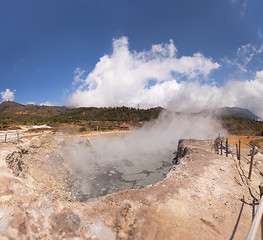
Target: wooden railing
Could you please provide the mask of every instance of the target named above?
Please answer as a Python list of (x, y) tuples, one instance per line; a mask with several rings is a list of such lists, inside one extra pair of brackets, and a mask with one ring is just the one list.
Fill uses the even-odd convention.
[[(253, 164), (254, 157), (257, 152), (263, 154), (263, 152), (254, 146), (251, 145), (244, 142), (239, 139), (238, 145), (237, 143), (236, 146), (236, 151), (235, 155), (240, 162), (241, 158), (245, 159), (249, 164), (248, 179), (251, 180)], [(260, 194), (260, 198), (259, 203), (256, 214), (250, 227), (249, 231), (247, 235), (246, 240), (254, 240), (257, 233), (257, 231), (260, 224), (261, 226), (261, 240), (263, 240), (263, 181), (259, 186)], [(234, 158), (233, 154), (234, 153), (230, 151), (229, 146), (228, 139), (226, 139), (224, 144), (223, 140), (222, 138), (219, 142), (216, 138), (214, 145), (215, 149), (219, 155), (219, 151), (223, 156), (223, 147), (225, 150), (226, 156), (227, 158), (230, 152)], [(251, 150), (250, 161), (248, 158), (241, 154), (241, 144), (247, 145), (247, 146), (251, 148)], [(235, 227), (235, 228), (231, 237), (231, 239), (233, 239), (238, 223)]]
[[(241, 141), (241, 139), (239, 139), (239, 143), (237, 144), (236, 145), (236, 155), (238, 160), (241, 160), (241, 156), (249, 162), (249, 168), (248, 179), (251, 180), (252, 171), (253, 165), (254, 156), (256, 153), (256, 151), (260, 152), (262, 155), (263, 153), (258, 149), (256, 150), (256, 147), (248, 144), (244, 142)], [(225, 148), (226, 157), (228, 157), (228, 156), (230, 152), (233, 156), (233, 152), (231, 151), (230, 150), (229, 143), (228, 139), (225, 140), (225, 144), (223, 143), (223, 139), (221, 139), (220, 142), (218, 141), (214, 143), (215, 148), (219, 155), (219, 149), (222, 156), (223, 154), (223, 148)], [(248, 146), (252, 149), (250, 160), (246, 158), (246, 157), (241, 154), (241, 144), (244, 144)], [(218, 146), (215, 146), (216, 145)]]
[(5, 143), (9, 141), (10, 140), (14, 140), (12, 141), (17, 140), (19, 143), (20, 137), (19, 132), (15, 132), (11, 133), (3, 133), (1, 134), (0, 132), (0, 137), (1, 141), (0, 139), (1, 142), (5, 142)]
[(262, 216), (263, 212), (263, 182), (259, 185), (260, 195), (260, 199), (259, 206), (258, 206), (256, 214), (250, 227), (249, 231), (247, 235), (246, 240), (254, 240), (260, 223), (261, 223), (261, 239), (263, 240), (263, 220)]

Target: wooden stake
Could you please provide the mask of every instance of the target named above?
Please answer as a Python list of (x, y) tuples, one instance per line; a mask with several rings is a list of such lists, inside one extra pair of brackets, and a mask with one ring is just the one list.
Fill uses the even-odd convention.
[(5, 143), (7, 139), (7, 134), (5, 134)]
[(254, 152), (255, 146), (253, 146), (252, 151), (251, 157), (250, 164), (249, 172), (248, 179), (251, 180), (252, 169), (253, 163)]
[(223, 140), (221, 140), (221, 148), (220, 146), (221, 150), (221, 155), (223, 155)]
[(19, 133), (17, 131), (17, 140), (19, 143)]
[(236, 144), (236, 151), (237, 159), (239, 159), (238, 146), (238, 144)]
[(241, 139), (239, 139), (239, 145), (238, 156), (238, 160), (242, 159), (241, 158)]
[(226, 157), (228, 157), (228, 139), (226, 139)]
[[(259, 185), (260, 195), (260, 200), (262, 198), (263, 194), (263, 182)], [(263, 217), (261, 217), (261, 240), (263, 240)]]

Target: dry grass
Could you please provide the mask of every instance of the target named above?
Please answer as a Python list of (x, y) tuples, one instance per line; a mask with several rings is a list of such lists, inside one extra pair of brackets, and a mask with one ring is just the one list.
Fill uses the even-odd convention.
[(262, 148), (263, 146), (263, 137), (259, 137), (250, 141), (250, 145), (253, 145), (259, 147), (257, 148)]
[(228, 140), (230, 145), (234, 151), (235, 153), (236, 151), (236, 144), (239, 144), (239, 139), (241, 139), (241, 150), (242, 154), (249, 156), (251, 147), (249, 146), (248, 145), (253, 145), (257, 146), (258, 148), (263, 149), (263, 137), (255, 136), (241, 135), (243, 136), (235, 135), (229, 135), (225, 137), (224, 142), (227, 137)]

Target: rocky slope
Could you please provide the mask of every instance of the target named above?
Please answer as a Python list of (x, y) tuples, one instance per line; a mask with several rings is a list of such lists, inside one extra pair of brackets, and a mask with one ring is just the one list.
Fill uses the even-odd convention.
[[(248, 164), (243, 160), (239, 163), (235, 158), (218, 155), (211, 151), (213, 141), (182, 140), (178, 147), (180, 154), (179, 165), (175, 165), (163, 181), (140, 190), (127, 190), (101, 197), (93, 202), (73, 202), (66, 184), (70, 171), (65, 164), (62, 152), (54, 139), (47, 137), (45, 138), (36, 138), (17, 147), (10, 143), (0, 143), (0, 239), (140, 239), (229, 239), (233, 233), (242, 205), (242, 213), (235, 236), (236, 239), (244, 239), (251, 223), (253, 211), (259, 197), (257, 185), (263, 180), (259, 171), (255, 167), (252, 176), (252, 181), (247, 180)], [(260, 155), (256, 155), (255, 165), (260, 166), (262, 160)]]

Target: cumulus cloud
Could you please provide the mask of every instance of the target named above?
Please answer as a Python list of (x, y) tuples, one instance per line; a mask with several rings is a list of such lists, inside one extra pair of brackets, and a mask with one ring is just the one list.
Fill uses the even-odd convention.
[(55, 106), (49, 101), (44, 102), (40, 103), (40, 106)]
[(0, 93), (3, 101), (14, 101), (15, 97), (14, 96), (16, 90), (11, 91), (10, 89), (5, 89), (7, 90), (3, 91)]
[(241, 81), (234, 80), (228, 81), (225, 85), (220, 88), (215, 86), (205, 85), (201, 85), (199, 82), (183, 83), (180, 85), (181, 89), (174, 94), (172, 99), (166, 106), (172, 110), (181, 111), (199, 111), (204, 109), (227, 106), (231, 107), (235, 107), (248, 108), (256, 114), (263, 120), (263, 107), (262, 103), (263, 87), (263, 71), (258, 71), (255, 76), (251, 80)]
[(263, 119), (263, 107), (262, 103), (263, 89), (263, 71), (258, 71), (253, 79), (240, 82), (241, 81), (229, 81), (226, 85), (222, 90), (222, 94), (225, 99), (225, 105), (226, 107), (228, 102), (229, 104), (227, 105), (232, 106), (236, 106), (250, 109), (252, 111), (256, 114), (262, 119)]
[[(261, 104), (263, 93), (263, 71), (258, 71), (254, 74), (250, 73), (252, 77), (249, 79), (241, 81), (233, 78), (220, 87), (216, 86), (212, 80), (209, 80), (209, 74), (218, 69), (220, 64), (201, 54), (197, 53), (192, 56), (177, 56), (177, 50), (172, 40), (167, 44), (163, 44), (153, 45), (151, 50), (139, 52), (129, 50), (128, 45), (128, 39), (124, 37), (113, 41), (113, 54), (103, 56), (92, 71), (84, 77), (86, 71), (79, 69), (75, 69), (76, 77), (74, 81), (75, 90), (68, 100), (70, 105), (75, 107), (86, 106), (108, 107), (109, 106), (124, 106), (135, 107), (139, 104), (141, 108), (146, 108), (160, 106), (178, 112), (197, 112), (205, 109), (229, 106), (236, 107), (248, 108), (263, 119), (263, 105)], [(250, 63), (256, 55), (262, 54), (263, 47), (256, 47), (251, 44), (247, 44), (238, 48), (236, 57), (233, 61), (236, 65), (240, 63), (240, 68), (246, 69), (246, 65)], [(223, 64), (227, 63), (225, 58)]]
[(139, 104), (145, 107), (149, 107), (158, 104), (164, 104), (170, 101), (175, 91), (179, 91), (182, 87), (178, 80), (185, 79), (189, 80), (198, 79), (206, 79), (209, 74), (214, 70), (221, 66), (217, 63), (212, 61), (212, 59), (204, 57), (201, 53), (196, 53), (192, 56), (187, 56), (177, 57), (177, 50), (172, 40), (166, 44), (159, 44), (153, 45), (149, 51), (136, 52), (136, 51), (131, 52), (128, 47), (128, 40), (125, 36), (121, 38), (113, 40), (113, 51), (111, 55), (104, 55), (96, 65), (92, 72), (89, 73), (86, 78), (82, 78), (85, 72), (78, 68), (75, 71), (74, 85), (79, 84), (74, 93), (69, 98), (69, 105), (78, 107), (83, 106), (120, 106), (124, 105), (129, 106), (136, 106)]

